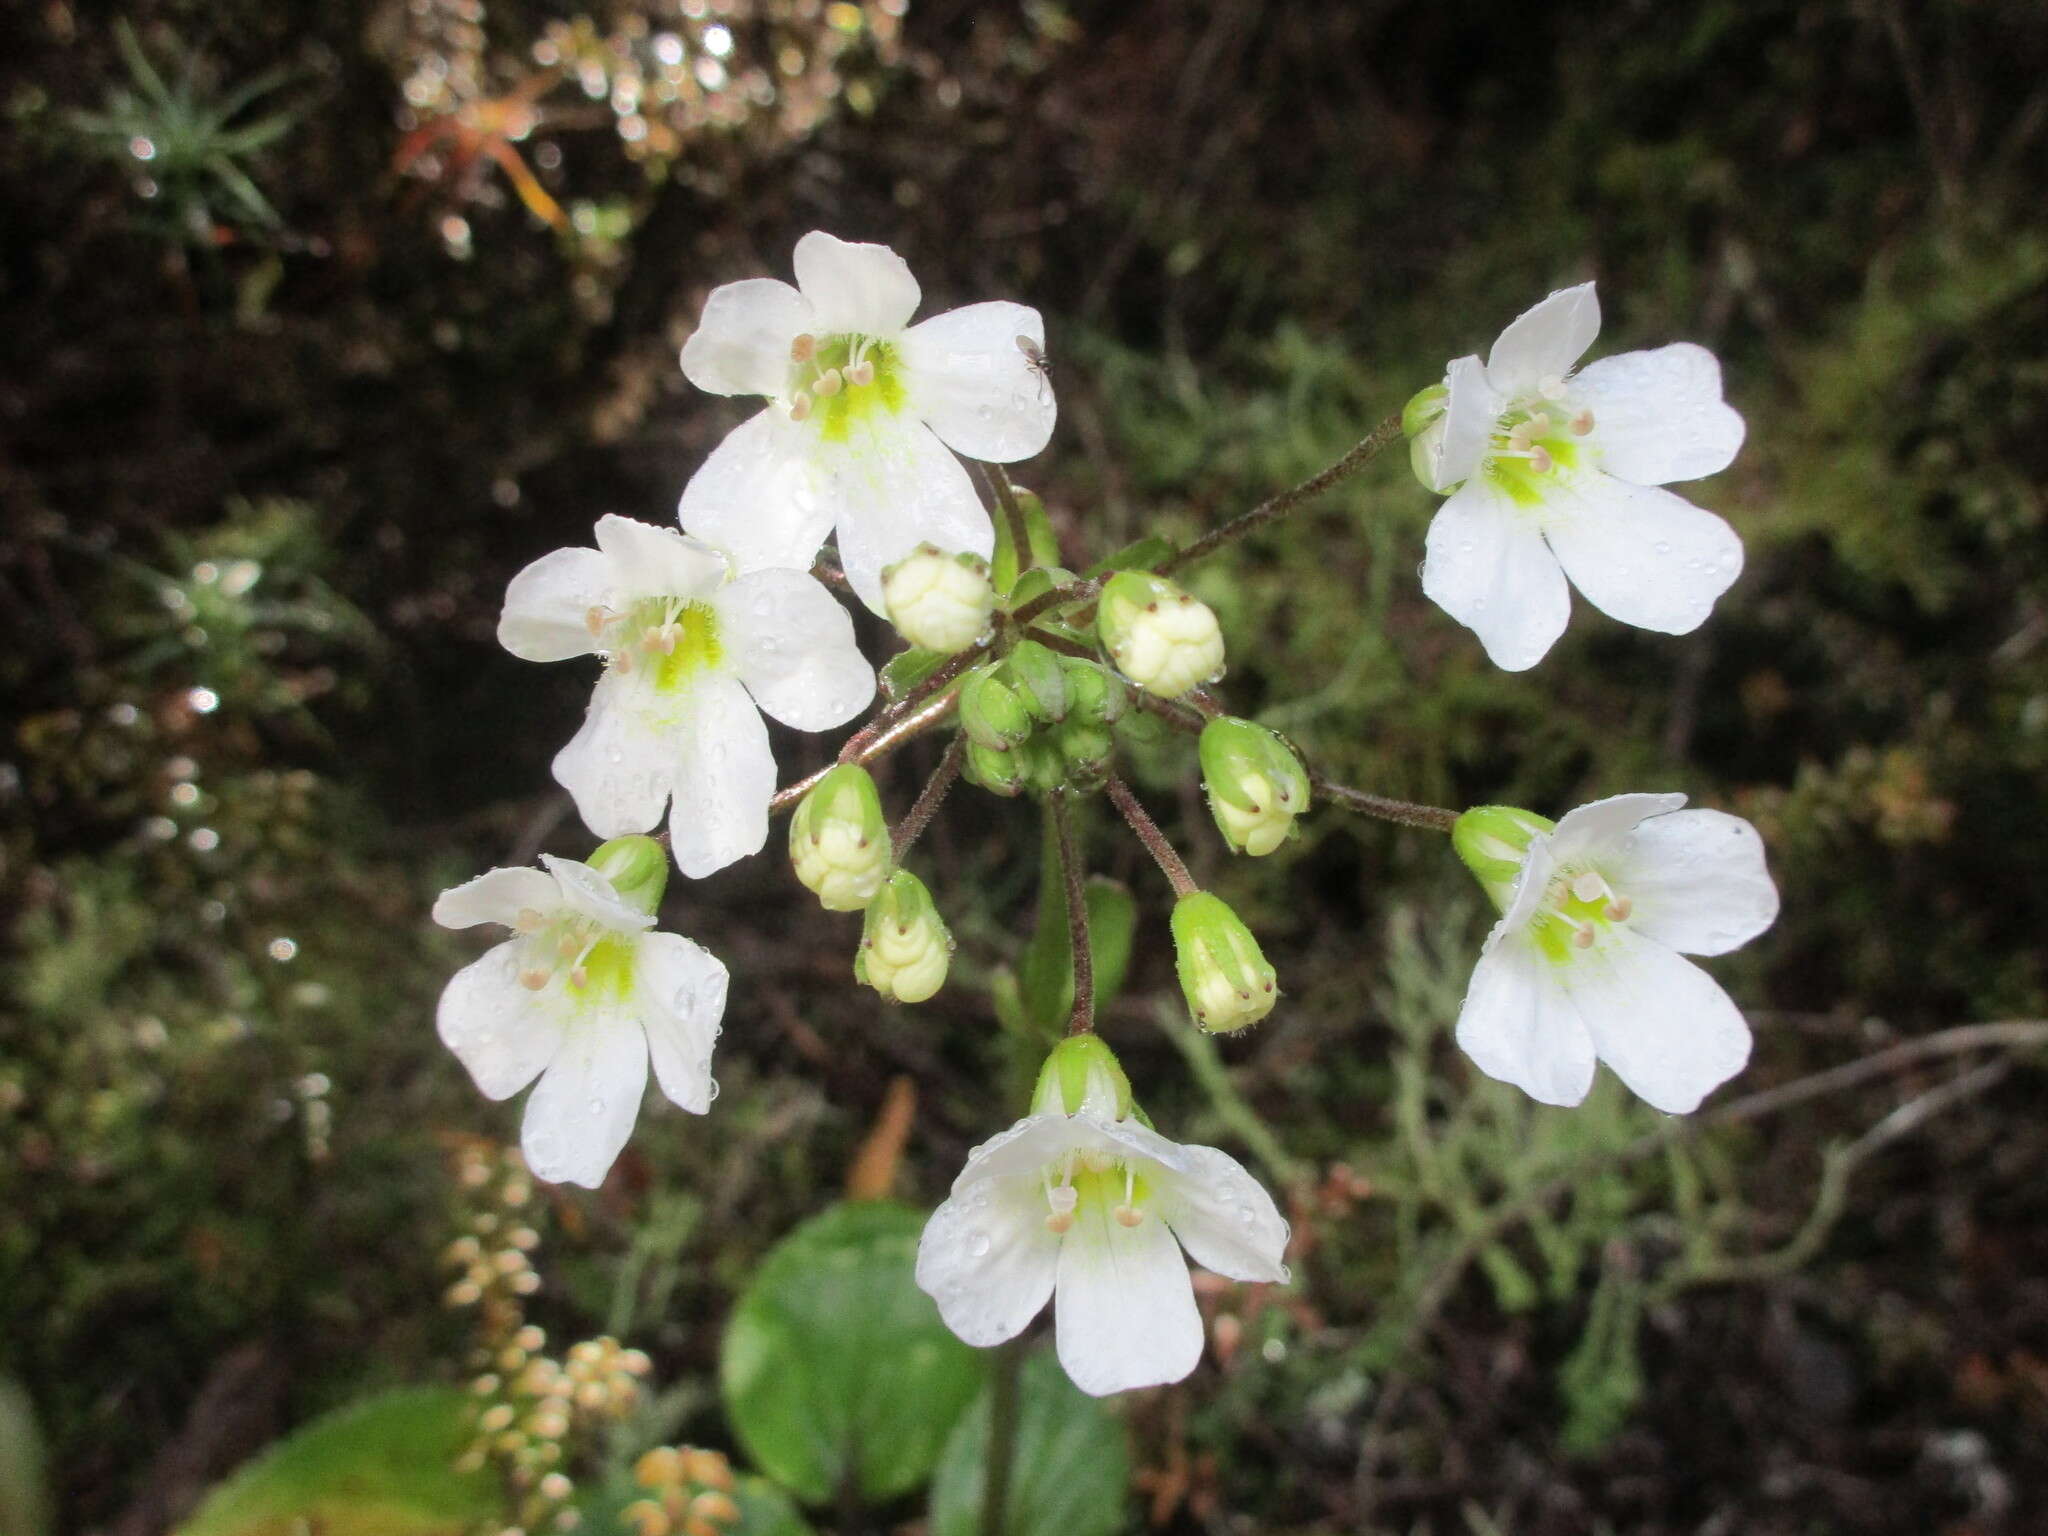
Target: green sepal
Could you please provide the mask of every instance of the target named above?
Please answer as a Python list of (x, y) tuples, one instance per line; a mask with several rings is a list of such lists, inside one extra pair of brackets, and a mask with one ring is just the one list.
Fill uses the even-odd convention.
[(973, 744), (994, 750), (1012, 747), (1026, 740), (1032, 732), (1032, 718), (1024, 703), (994, 667), (983, 667), (969, 673), (962, 683), (959, 708), (961, 724)]
[(1534, 836), (1553, 833), (1556, 824), (1532, 812), (1507, 806), (1482, 806), (1469, 809), (1459, 816), (1450, 835), (1456, 852), (1488, 894), (1497, 910), (1505, 911)]
[(1069, 1116), (1085, 1112), (1102, 1119), (1117, 1120), (1129, 1117), (1133, 1107), (1131, 1085), (1114, 1052), (1093, 1033), (1064, 1038), (1048, 1055), (1038, 1076), (1030, 1107), (1033, 1115), (1055, 1114)]
[(1446, 409), (1449, 392), (1446, 384), (1440, 382), (1420, 390), (1405, 403), (1401, 415), (1401, 427), (1405, 438), (1414, 439), (1442, 418)]
[(651, 915), (657, 912), (665, 892), (669, 863), (668, 855), (660, 844), (645, 835), (631, 835), (606, 841), (594, 851), (589, 860), (590, 867), (609, 881), (622, 901), (636, 910)]
[(1018, 641), (1003, 665), (1003, 675), (1027, 711), (1040, 721), (1056, 724), (1068, 718), (1069, 692), (1067, 677), (1059, 656), (1039, 642), (1026, 639)]

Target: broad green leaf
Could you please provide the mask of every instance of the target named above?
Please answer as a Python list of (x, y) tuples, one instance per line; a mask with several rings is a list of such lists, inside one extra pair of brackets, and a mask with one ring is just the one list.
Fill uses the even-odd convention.
[(753, 1476), (744, 1476), (738, 1479), (735, 1498), (741, 1509), (741, 1519), (738, 1525), (729, 1528), (729, 1536), (813, 1536), (813, 1529), (803, 1518), (788, 1494), (767, 1479)]
[[(1039, 1350), (1024, 1359), (1017, 1384), (1016, 1424), (1001, 1536), (1110, 1536), (1126, 1528), (1126, 1506), (1131, 1467), (1125, 1427), (1104, 1401), (1086, 1396), (1071, 1384), (1049, 1350)], [(993, 1382), (953, 1432), (935, 1475), (930, 1502), (931, 1536), (980, 1536)]]
[(992, 511), (996, 535), (994, 556), (991, 562), (991, 580), (998, 594), (1009, 594), (1022, 572), (1038, 567), (1056, 567), (1059, 563), (1059, 549), (1041, 500), (1034, 494), (1020, 487), (1015, 492), (1023, 518), (1030, 547), (1027, 560), (1020, 562), (1010, 533), (1009, 520), (999, 504)]
[(1120, 570), (1149, 570), (1176, 553), (1176, 546), (1164, 536), (1151, 535), (1129, 544), (1093, 564), (1083, 573), (1090, 578), (1101, 577)]
[(326, 1536), (456, 1536), (483, 1522), (503, 1523), (506, 1513), (497, 1483), (488, 1472), (458, 1473), (453, 1466), (470, 1440), (466, 1394), (452, 1387), (396, 1390), (327, 1414), (289, 1436), (213, 1490), (178, 1536), (291, 1536), (310, 1529)]
[(912, 1266), (924, 1216), (894, 1203), (866, 1202), (836, 1206), (801, 1227), (770, 1251), (733, 1313), (724, 1340), (719, 1373), (728, 1417), (752, 1459), (764, 1472), (808, 1502), (830, 1501), (849, 1477), (869, 1502), (890, 1499), (913, 1489), (928, 1475), (950, 1430), (983, 1380), (983, 1360), (945, 1329), (931, 1301), (915, 1285)]

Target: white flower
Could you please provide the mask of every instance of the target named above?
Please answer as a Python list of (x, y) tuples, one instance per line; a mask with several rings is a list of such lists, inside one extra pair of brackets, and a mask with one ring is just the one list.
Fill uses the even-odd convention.
[(1079, 1389), (1096, 1396), (1181, 1380), (1199, 1361), (1204, 1335), (1185, 1258), (1238, 1280), (1284, 1282), (1288, 1227), (1268, 1194), (1237, 1161), (1215, 1148), (1178, 1144), (1130, 1119), (1109, 1119), (1109, 1107), (1098, 1102), (1078, 1113), (1034, 1113), (976, 1149), (920, 1237), (916, 1281), (935, 1301), (947, 1326), (970, 1345), (994, 1345), (1017, 1335), (1053, 1296), (1058, 1357)]
[(682, 371), (696, 386), (716, 394), (767, 396), (771, 406), (730, 433), (687, 484), (678, 511), (684, 529), (732, 551), (742, 570), (774, 565), (807, 567), (835, 525), (841, 566), (864, 603), (882, 614), (882, 570), (926, 540), (942, 550), (992, 554), (993, 525), (957, 453), (989, 462), (1010, 462), (1039, 453), (1050, 436), (1056, 410), (1042, 362), (1043, 322), (1035, 310), (1006, 301), (970, 305), (909, 325), (921, 293), (905, 262), (891, 250), (812, 231), (794, 249), (795, 286), (767, 278), (722, 285), (708, 297), (700, 327), (681, 350)]
[(764, 846), (776, 774), (762, 711), (799, 730), (823, 730), (850, 720), (874, 695), (875, 675), (856, 648), (850, 616), (808, 572), (772, 568), (733, 578), (723, 553), (672, 531), (609, 514), (596, 524), (597, 547), (557, 550), (520, 571), (508, 588), (498, 632), (501, 644), (523, 659), (545, 662), (596, 653), (608, 659), (581, 730), (554, 760), (553, 770), (592, 833), (608, 839), (656, 826), (668, 801), (671, 844), (679, 869), (693, 877), (705, 876)]
[(597, 1187), (631, 1133), (643, 1096), (650, 1057), (663, 1094), (687, 1111), (704, 1113), (715, 1094), (709, 1061), (726, 1000), (727, 969), (687, 938), (649, 931), (655, 919), (622, 899), (612, 883), (588, 864), (542, 855), (546, 869), (499, 868), (443, 893), (433, 909), (434, 920), (449, 928), (499, 922), (517, 933), (453, 976), (440, 997), (437, 1031), (487, 1097), (500, 1101), (541, 1078), (525, 1109), (522, 1150), (536, 1177)]
[(1688, 342), (1606, 358), (1571, 372), (1599, 329), (1598, 301), (1591, 283), (1552, 294), (1506, 327), (1483, 365), (1475, 355), (1449, 364), (1442, 416), (1419, 442), (1436, 490), (1454, 490), (1428, 529), (1422, 579), (1426, 595), (1478, 634), (1491, 660), (1505, 670), (1523, 670), (1538, 662), (1565, 628), (1570, 606), (1566, 578), (1598, 609), (1627, 624), (1664, 633), (1690, 633), (1743, 568), (1741, 540), (1722, 519), (1659, 487), (1715, 473), (1729, 465), (1745, 437), (1743, 419), (1722, 401), (1719, 365), (1710, 352)]
[(1780, 904), (1756, 829), (1738, 817), (1708, 809), (1680, 811), (1681, 794), (1628, 794), (1590, 803), (1531, 838), (1506, 911), (1487, 939), (1457, 1022), (1457, 1041), (1482, 1070), (1552, 1105), (1576, 1105), (1590, 1089), (1597, 1056), (1639, 1097), (1667, 1113), (1690, 1113), (1707, 1093), (1742, 1069), (1750, 1054), (1751, 1032), (1739, 1011), (1714, 979), (1682, 955), (1717, 955), (1733, 950), (1771, 926)]

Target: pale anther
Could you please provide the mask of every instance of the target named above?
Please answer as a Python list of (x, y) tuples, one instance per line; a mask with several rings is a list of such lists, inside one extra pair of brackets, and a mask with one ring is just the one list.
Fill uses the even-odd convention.
[(793, 422), (801, 422), (807, 419), (812, 412), (813, 402), (811, 395), (807, 391), (798, 390), (790, 405), (788, 414)]
[(1532, 447), (1530, 454), (1531, 467), (1537, 474), (1547, 474), (1553, 467), (1554, 462), (1552, 456), (1546, 448), (1539, 444)]
[(545, 923), (545, 916), (534, 908), (521, 908), (516, 917), (515, 925), (520, 932), (531, 933), (538, 931)]
[(1575, 930), (1572, 941), (1575, 947), (1584, 949), (1591, 948), (1596, 938), (1595, 931), (1591, 925), (1585, 925)]
[(1113, 1213), (1115, 1220), (1121, 1225), (1127, 1228), (1134, 1228), (1143, 1221), (1143, 1212), (1127, 1203), (1116, 1207)]
[(822, 397), (829, 397), (837, 394), (843, 386), (843, 376), (837, 368), (824, 371), (813, 386), (815, 395)]
[(875, 375), (874, 365), (871, 361), (863, 359), (846, 370), (845, 377), (848, 384), (852, 386), (864, 386), (872, 383)]
[(1588, 871), (1578, 874), (1571, 882), (1570, 888), (1573, 896), (1582, 902), (1590, 903), (1607, 893), (1606, 882), (1596, 873)]
[(1577, 435), (1583, 436), (1592, 432), (1595, 422), (1594, 413), (1589, 407), (1579, 411), (1571, 420), (1571, 430)]
[(585, 626), (589, 634), (595, 637), (601, 633), (605, 626), (608, 616), (608, 610), (601, 605), (594, 605), (587, 609), (585, 616)]
[(1610, 901), (1607, 908), (1607, 916), (1613, 921), (1625, 921), (1632, 913), (1632, 901), (1624, 896), (1617, 896)]
[(542, 989), (547, 985), (550, 975), (548, 971), (536, 968), (524, 970), (519, 974), (519, 982), (527, 989), (537, 991)]
[(1075, 1218), (1071, 1212), (1054, 1211), (1045, 1218), (1045, 1227), (1055, 1234), (1063, 1234), (1073, 1226)]
[(815, 354), (816, 344), (814, 336), (809, 333), (803, 333), (796, 336), (791, 343), (790, 358), (793, 363), (802, 364), (810, 361)]

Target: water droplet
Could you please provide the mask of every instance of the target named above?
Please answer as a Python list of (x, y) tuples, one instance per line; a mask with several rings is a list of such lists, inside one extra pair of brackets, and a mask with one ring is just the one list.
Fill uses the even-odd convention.
[(602, 1097), (594, 1096), (588, 1101), (588, 1108), (591, 1115), (596, 1116), (602, 1115), (605, 1109), (605, 1101)]
[(970, 1256), (977, 1259), (985, 1257), (991, 1251), (992, 1243), (987, 1232), (978, 1230), (970, 1235), (968, 1246)]
[(715, 1101), (719, 1094), (721, 1087), (715, 1079), (709, 1082), (707, 1096), (709, 1100)]
[(1658, 541), (1654, 546), (1657, 554), (1662, 555), (1668, 555), (1671, 551), (1671, 546), (1668, 541)]

